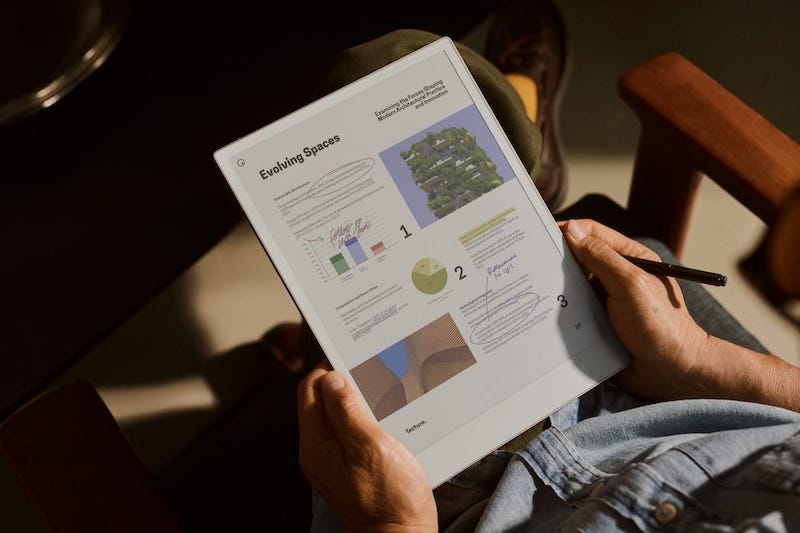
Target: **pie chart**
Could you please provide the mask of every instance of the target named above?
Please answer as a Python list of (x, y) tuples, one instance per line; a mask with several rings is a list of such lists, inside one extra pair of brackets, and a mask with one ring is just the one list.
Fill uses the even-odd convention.
[(419, 291), (426, 294), (435, 294), (441, 291), (445, 287), (447, 280), (447, 271), (443, 264), (437, 259), (427, 257), (418, 261), (414, 266), (412, 270), (412, 282)]

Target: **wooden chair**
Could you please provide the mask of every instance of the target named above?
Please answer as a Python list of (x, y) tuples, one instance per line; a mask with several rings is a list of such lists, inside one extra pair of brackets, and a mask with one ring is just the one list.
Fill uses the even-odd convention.
[(781, 216), (781, 208), (800, 184), (800, 146), (681, 55), (669, 52), (640, 65), (623, 76), (619, 84), (620, 95), (638, 115), (642, 128), (634, 169), (628, 208), (631, 215), (646, 223), (678, 256), (682, 255), (701, 172), (707, 175), (767, 224), (774, 224)]
[(680, 54), (668, 53), (640, 65), (622, 77), (619, 84), (620, 95), (637, 114), (642, 126), (627, 209), (631, 216), (645, 224), (680, 257), (684, 249), (701, 175), (706, 175), (767, 224), (768, 230), (759, 246), (740, 262), (741, 271), (761, 295), (789, 319), (798, 321), (785, 304), (800, 296), (800, 146)]
[(14, 524), (15, 528), (71, 533), (85, 533), (98, 531), (171, 533), (181, 531), (180, 525), (162, 497), (154, 481), (137, 456), (104, 403), (91, 384), (80, 380), (48, 391), (17, 411), (0, 425), (0, 451), (26, 493), (38, 519), (27, 515), (28, 521)]
[[(766, 258), (789, 255), (774, 252), (797, 251), (796, 197), (800, 181), (800, 146), (683, 57), (672, 52), (643, 63), (623, 76), (618, 87), (622, 96), (640, 117), (642, 128), (627, 211), (600, 194), (587, 197), (559, 213), (564, 216), (602, 213), (599, 218), (622, 230), (660, 238), (680, 257), (685, 243), (701, 173), (710, 177), (769, 225), (770, 230), (765, 239)], [(47, 392), (11, 416), (0, 426), (0, 449), (46, 525), (51, 531), (178, 531), (181, 527), (161, 496), (159, 486), (151, 479), (96, 392), (88, 383), (78, 383)], [(798, 272), (791, 259), (778, 266)], [(220, 505), (219, 514), (243, 512)], [(307, 524), (308, 517), (298, 517), (298, 524)], [(271, 434), (281, 435), (280, 427)]]
[[(759, 246), (739, 263), (743, 273), (764, 298), (793, 320), (784, 306), (791, 299), (800, 297), (800, 146), (777, 128), (680, 54), (667, 53), (640, 64), (621, 77), (618, 87), (621, 96), (637, 115), (642, 125), (625, 216), (610, 216), (609, 222), (623, 230), (662, 240), (680, 259), (688, 236), (700, 180), (703, 174), (713, 180), (768, 225), (768, 229)], [(565, 212), (582, 212), (583, 207), (571, 206)], [(607, 208), (590, 207), (589, 212), (606, 212)]]

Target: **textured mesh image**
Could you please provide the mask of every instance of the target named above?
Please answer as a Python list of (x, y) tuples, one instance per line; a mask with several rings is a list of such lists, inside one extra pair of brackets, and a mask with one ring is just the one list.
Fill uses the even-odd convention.
[(379, 420), (383, 419), (459, 373), (476, 362), (474, 357), (450, 315), (446, 314), (350, 370), (351, 374), (375, 416)]

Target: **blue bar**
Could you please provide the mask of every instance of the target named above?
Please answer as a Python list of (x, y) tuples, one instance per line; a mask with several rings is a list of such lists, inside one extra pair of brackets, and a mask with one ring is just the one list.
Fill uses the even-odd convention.
[(356, 265), (360, 264), (361, 262), (366, 261), (367, 257), (356, 237), (352, 237), (352, 238), (346, 241), (345, 244), (348, 250)]

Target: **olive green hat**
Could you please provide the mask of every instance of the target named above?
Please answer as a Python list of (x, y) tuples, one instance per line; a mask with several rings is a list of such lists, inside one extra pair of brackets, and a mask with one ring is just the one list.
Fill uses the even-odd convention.
[[(539, 174), (542, 134), (534, 123), (529, 120), (520, 97), (501, 72), (483, 56), (463, 44), (456, 42), (457, 48), (505, 132), (533, 179)], [(330, 93), (440, 38), (437, 34), (419, 30), (400, 29), (343, 51), (336, 55), (323, 70), (317, 91), (320, 96)]]

